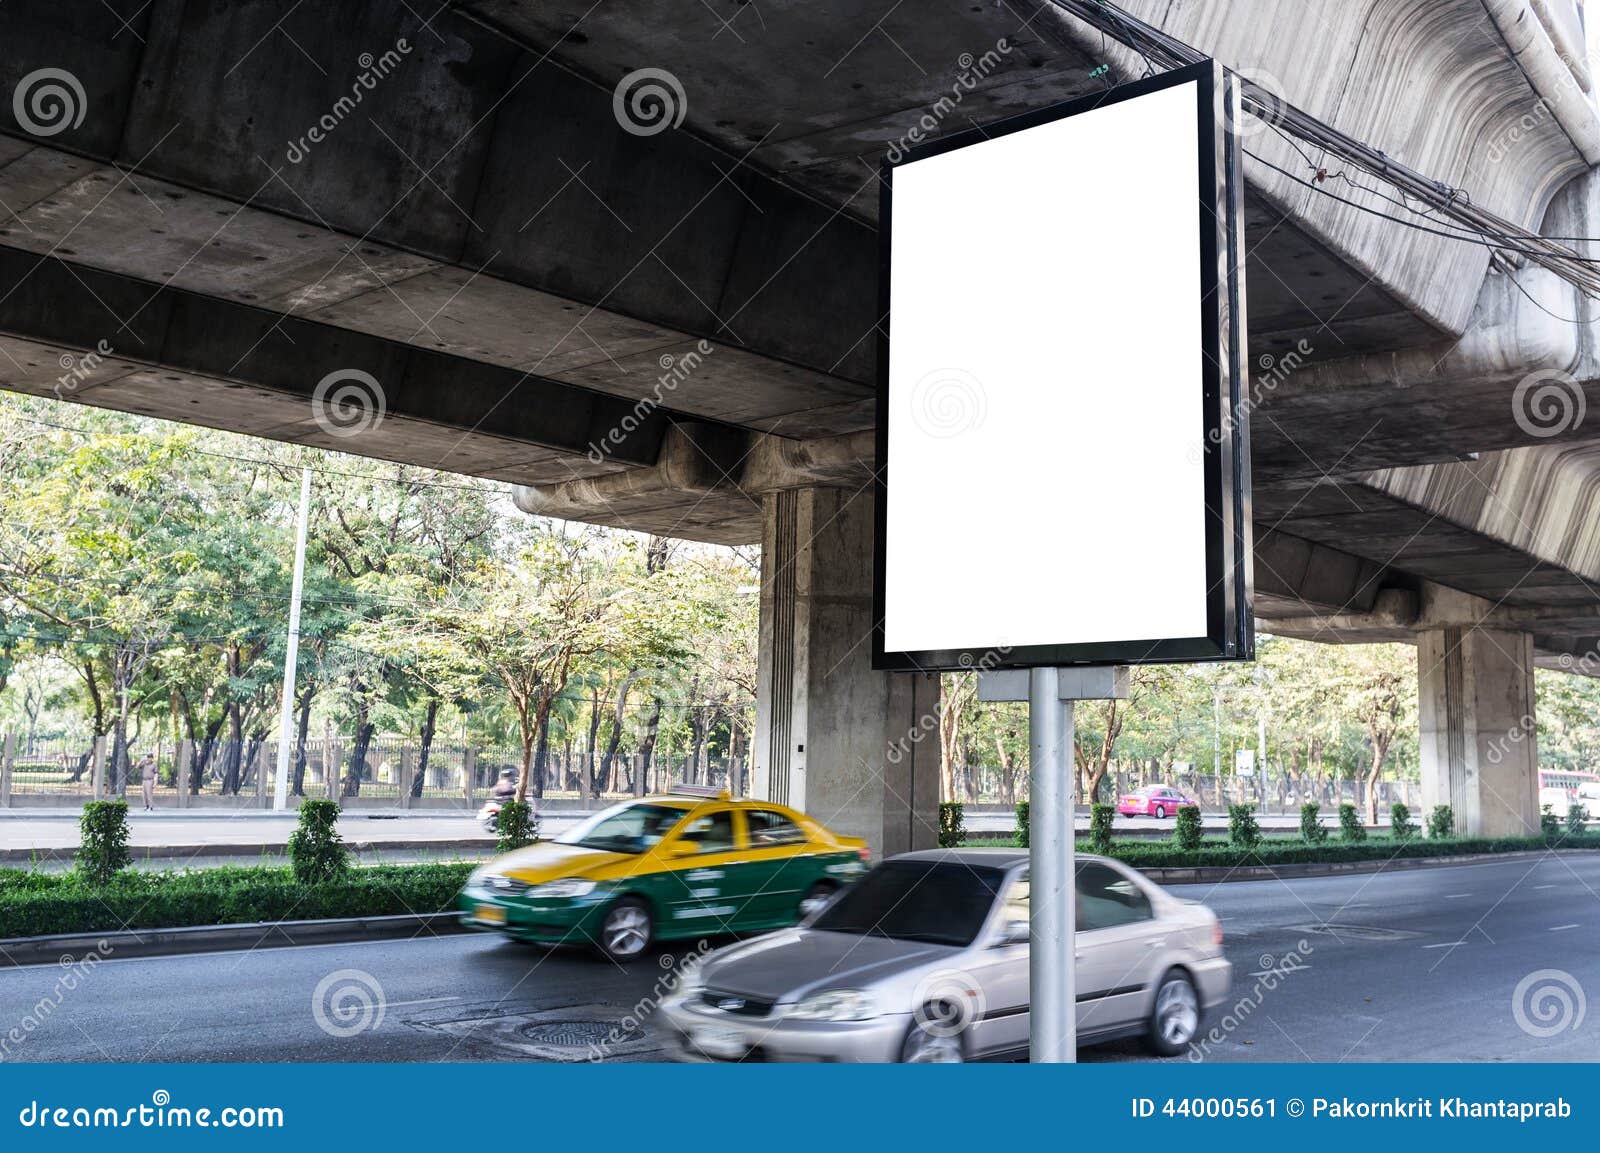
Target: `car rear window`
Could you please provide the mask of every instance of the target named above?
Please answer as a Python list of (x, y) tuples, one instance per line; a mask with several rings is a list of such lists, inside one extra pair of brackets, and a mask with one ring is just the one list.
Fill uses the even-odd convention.
[(810, 927), (818, 930), (956, 946), (966, 946), (976, 938), (992, 908), (1006, 873), (1001, 869), (948, 861), (890, 860), (879, 865), (829, 905)]

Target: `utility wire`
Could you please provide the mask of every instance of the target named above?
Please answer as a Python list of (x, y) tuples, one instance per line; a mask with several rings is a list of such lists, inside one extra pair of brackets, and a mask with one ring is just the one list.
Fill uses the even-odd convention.
[[(1547, 238), (1475, 205), (1458, 189), (1423, 176), (1379, 150), (1324, 123), (1239, 76), (1241, 102), (1247, 112), (1364, 171), (1476, 234), (1485, 247), (1513, 252), (1545, 268), (1587, 293), (1600, 293), (1600, 276), (1589, 265), (1596, 263)], [(1148, 61), (1153, 56), (1171, 69), (1201, 62), (1207, 58), (1194, 48), (1102, 0), (1048, 0), (1053, 6), (1114, 37)], [(1378, 213), (1396, 223), (1452, 239), (1469, 240), (1463, 236)], [(1594, 238), (1564, 238), (1586, 242)]]

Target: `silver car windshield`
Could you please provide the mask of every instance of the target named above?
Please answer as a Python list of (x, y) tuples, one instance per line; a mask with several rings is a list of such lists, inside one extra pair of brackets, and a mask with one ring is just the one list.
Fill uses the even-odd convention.
[(809, 927), (814, 930), (954, 946), (969, 946), (983, 927), (1006, 876), (1002, 869), (944, 861), (892, 860), (879, 865), (827, 907)]

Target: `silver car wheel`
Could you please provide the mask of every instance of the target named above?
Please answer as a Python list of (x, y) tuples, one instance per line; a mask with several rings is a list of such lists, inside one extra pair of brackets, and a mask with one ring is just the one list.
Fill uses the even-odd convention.
[(649, 917), (645, 910), (634, 904), (624, 904), (613, 909), (607, 914), (602, 929), (602, 937), (606, 951), (615, 958), (633, 957), (644, 950), (650, 938)]
[(913, 1027), (903, 1046), (902, 1059), (903, 1063), (963, 1063), (964, 1059), (959, 1035), (931, 1030), (926, 1025), (918, 1024)]
[(1168, 1046), (1177, 1049), (1187, 1045), (1195, 1035), (1198, 1028), (1199, 1018), (1198, 1000), (1193, 986), (1185, 976), (1173, 975), (1165, 981), (1158, 992), (1155, 1010), (1156, 1025), (1162, 1039)]

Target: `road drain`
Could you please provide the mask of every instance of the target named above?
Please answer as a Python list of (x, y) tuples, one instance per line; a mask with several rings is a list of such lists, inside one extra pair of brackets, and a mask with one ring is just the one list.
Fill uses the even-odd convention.
[(597, 1046), (606, 1046), (636, 1040), (640, 1035), (637, 1029), (629, 1029), (608, 1022), (564, 1020), (531, 1023), (520, 1029), (522, 1037), (533, 1045), (587, 1050)]
[(569, 1005), (554, 1010), (492, 1003), (481, 1005), (455, 1005), (433, 1012), (423, 1011), (407, 1019), (408, 1026), (447, 1034), (474, 1048), (487, 1047), (522, 1058), (560, 1062), (660, 1059), (664, 1041), (624, 1009), (604, 1003)]

